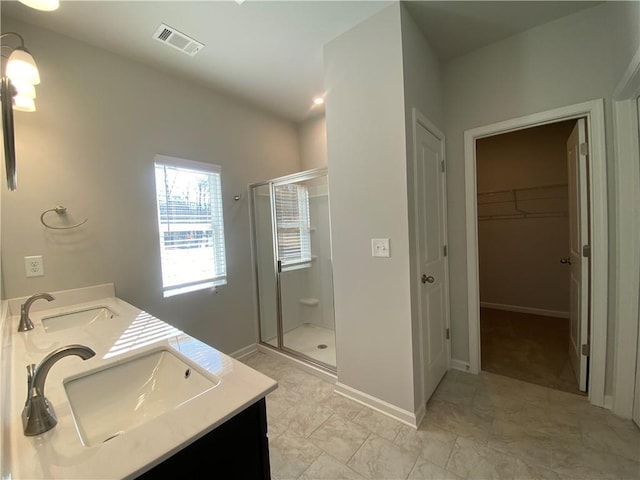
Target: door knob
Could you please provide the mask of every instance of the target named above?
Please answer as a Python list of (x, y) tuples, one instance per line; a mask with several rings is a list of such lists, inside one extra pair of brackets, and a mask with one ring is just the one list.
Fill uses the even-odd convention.
[(561, 260), (560, 258), (560, 263), (563, 264), (567, 264), (571, 265), (572, 263), (570, 258), (562, 258)]
[(435, 279), (433, 276), (428, 276), (425, 274), (423, 274), (421, 278), (421, 280), (423, 284), (428, 283), (434, 283)]

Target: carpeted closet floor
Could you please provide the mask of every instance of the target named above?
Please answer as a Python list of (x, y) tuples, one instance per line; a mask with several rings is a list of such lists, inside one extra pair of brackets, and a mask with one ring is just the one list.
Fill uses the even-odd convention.
[(574, 373), (569, 360), (569, 319), (550, 317), (485, 308), (481, 308), (480, 316), (481, 322), (481, 370), (490, 372), (555, 389), (577, 394), (584, 394), (578, 388)]

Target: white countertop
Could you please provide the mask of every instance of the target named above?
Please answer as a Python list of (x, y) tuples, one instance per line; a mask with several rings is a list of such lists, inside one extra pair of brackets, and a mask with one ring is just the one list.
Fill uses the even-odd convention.
[[(8, 322), (4, 329), (3, 352), (2, 398), (4, 414), (3, 423), (8, 427), (3, 434), (2, 476), (14, 479), (66, 479), (133, 478), (158, 464), (184, 446), (196, 440), (275, 389), (277, 385), (274, 380), (186, 334), (116, 297), (111, 284), (70, 291), (51, 292), (57, 299), (50, 303), (40, 299), (34, 303), (30, 316), (36, 328), (28, 332), (17, 332), (19, 316), (16, 309), (25, 299), (10, 300)], [(100, 445), (84, 446), (77, 432), (62, 380), (108, 364), (118, 363), (160, 346), (191, 360), (203, 370), (214, 374), (221, 382), (215, 387), (168, 412)], [(75, 356), (64, 357), (52, 367), (47, 378), (44, 392), (55, 411), (59, 423), (51, 430), (38, 436), (28, 437), (23, 434), (21, 414), (26, 398), (26, 365), (33, 363), (37, 364), (53, 350), (71, 344), (87, 345), (97, 354), (86, 362)], [(46, 332), (41, 322), (43, 317), (102, 305), (117, 313), (117, 317), (100, 321), (86, 327)]]

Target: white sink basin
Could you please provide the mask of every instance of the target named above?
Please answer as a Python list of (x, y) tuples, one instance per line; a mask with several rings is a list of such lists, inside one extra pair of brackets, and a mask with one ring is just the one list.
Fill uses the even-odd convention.
[(65, 380), (64, 385), (76, 426), (84, 445), (88, 446), (99, 445), (146, 422), (152, 420), (209, 390), (219, 384), (219, 380), (212, 374), (203, 375), (166, 349), (147, 353), (124, 362), (77, 377)]
[(106, 307), (93, 307), (93, 308), (44, 317), (41, 321), (46, 332), (53, 332), (74, 327), (85, 326), (103, 320), (110, 319), (119, 316)]

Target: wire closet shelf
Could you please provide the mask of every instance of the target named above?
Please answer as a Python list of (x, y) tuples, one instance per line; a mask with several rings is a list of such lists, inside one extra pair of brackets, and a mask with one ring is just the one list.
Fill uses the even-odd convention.
[(479, 221), (560, 217), (568, 217), (568, 184), (555, 184), (554, 185), (518, 188), (481, 192), (477, 193), (477, 212)]

